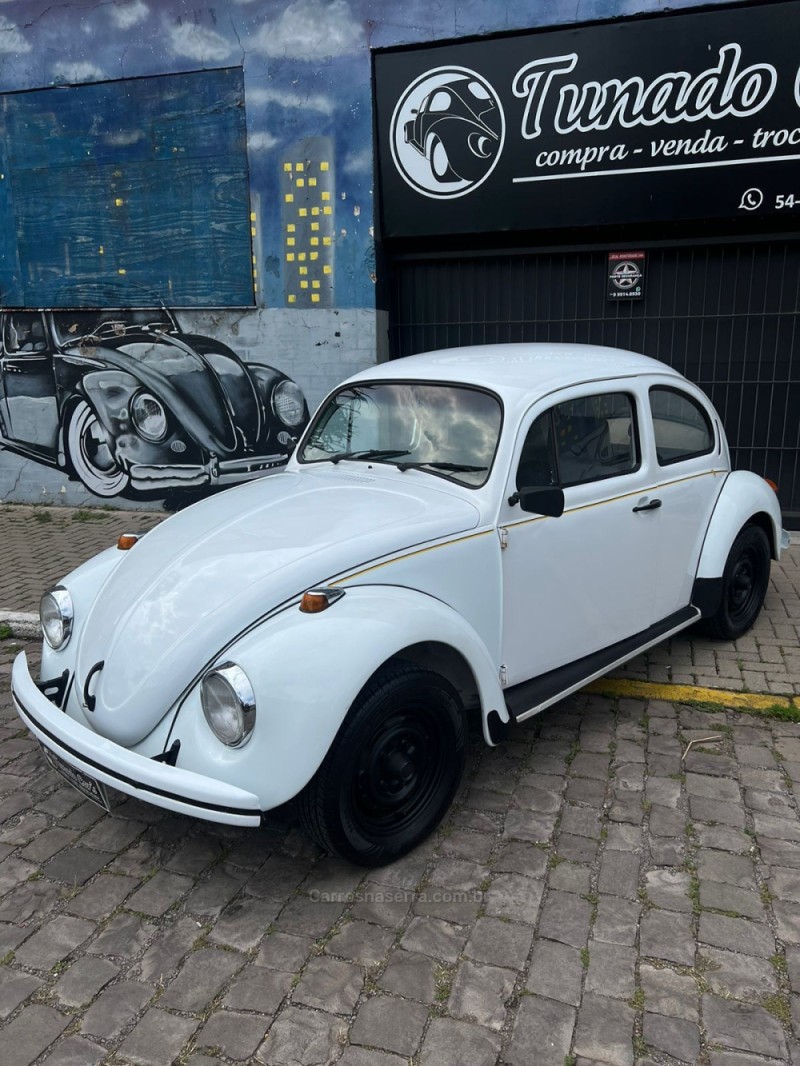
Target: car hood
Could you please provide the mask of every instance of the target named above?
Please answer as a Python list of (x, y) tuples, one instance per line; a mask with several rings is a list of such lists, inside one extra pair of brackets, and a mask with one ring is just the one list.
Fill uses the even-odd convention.
[(323, 470), (283, 473), (220, 493), (174, 516), (144, 536), (108, 576), (84, 623), (76, 660), (76, 680), (80, 691), (95, 664), (103, 662), (90, 687), (98, 701), (90, 718), (96, 731), (124, 745), (135, 745), (156, 726), (177, 697), (237, 634), (277, 606), (333, 576), (403, 549), (476, 527), (480, 511), (461, 495), (410, 480), (398, 486), (398, 478), (327, 467)]

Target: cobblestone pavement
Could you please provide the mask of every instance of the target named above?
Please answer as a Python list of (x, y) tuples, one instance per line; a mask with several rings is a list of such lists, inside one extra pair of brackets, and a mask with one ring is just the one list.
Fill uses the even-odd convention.
[(519, 730), (511, 742), (490, 751), (476, 740), (465, 785), (440, 832), (414, 854), (391, 867), (367, 873), (321, 855), (289, 818), (256, 830), (229, 829), (165, 813), (115, 794), (114, 817), (105, 816), (52, 773), (11, 709), (7, 675), (16, 649), (6, 640), (0, 646), (0, 1011), (2, 1066), (244, 1062), (272, 1066), (540, 1066), (573, 1064), (702, 1063), (711, 1066), (800, 1063), (795, 1027), (800, 1025), (800, 727), (794, 722), (645, 701), (578, 694)]

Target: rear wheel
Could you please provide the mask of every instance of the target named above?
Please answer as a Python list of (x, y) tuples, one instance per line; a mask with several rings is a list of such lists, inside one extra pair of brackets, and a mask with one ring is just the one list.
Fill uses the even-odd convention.
[(462, 705), (454, 689), (440, 676), (414, 666), (397, 664), (379, 673), (364, 689), (350, 710), (318, 772), (297, 800), (301, 818), (309, 834), (326, 850), (363, 867), (384, 865), (407, 853), (432, 832), (447, 810), (460, 781), (465, 761), (466, 726)]
[(723, 571), (721, 601), (715, 613), (704, 621), (703, 627), (708, 634), (719, 639), (731, 640), (740, 637), (752, 627), (762, 607), (768, 586), (771, 556), (769, 542), (764, 530), (754, 525), (748, 525), (741, 530), (734, 541)]

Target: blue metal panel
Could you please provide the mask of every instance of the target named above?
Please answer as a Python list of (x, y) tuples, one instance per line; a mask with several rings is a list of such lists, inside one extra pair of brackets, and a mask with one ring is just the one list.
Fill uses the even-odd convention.
[(81, 307), (88, 306), (244, 306), (253, 304), (253, 292), (243, 79), (240, 67), (9, 94), (0, 98), (0, 134), (5, 145), (0, 200), (0, 230), (0, 304), (7, 306)]

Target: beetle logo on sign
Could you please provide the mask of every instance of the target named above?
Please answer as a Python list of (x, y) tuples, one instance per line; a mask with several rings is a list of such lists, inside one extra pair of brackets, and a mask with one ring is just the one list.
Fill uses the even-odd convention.
[(434, 198), (451, 198), (465, 195), (482, 184), (493, 170), (501, 154), (505, 135), (505, 120), (502, 107), (496, 92), (484, 78), (468, 68), (449, 66), (429, 70), (414, 81), (405, 91), (395, 107), (390, 128), (392, 158), (402, 178), (419, 193)]

